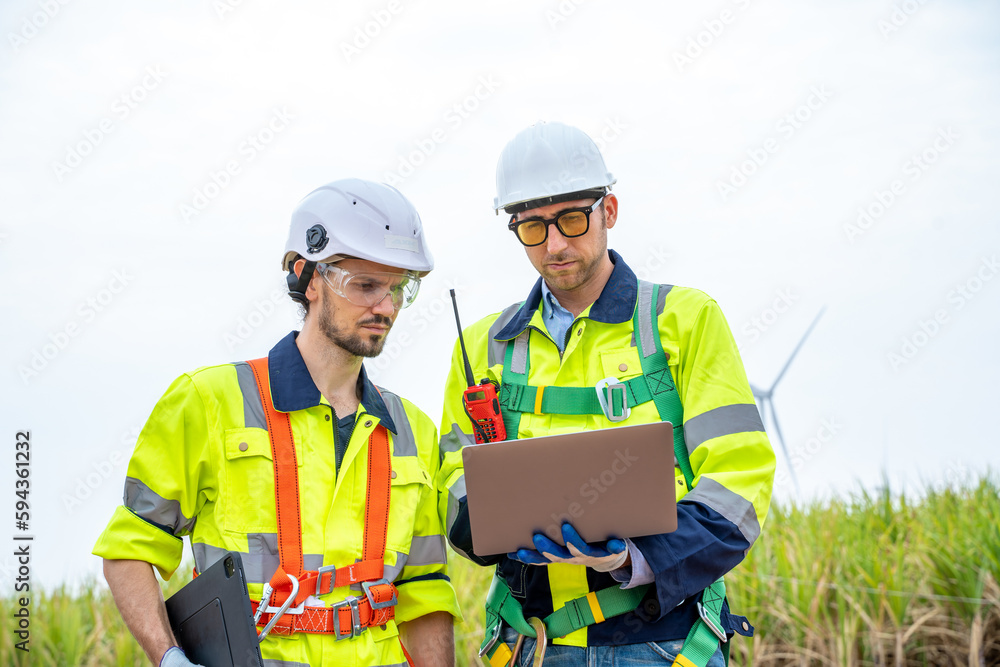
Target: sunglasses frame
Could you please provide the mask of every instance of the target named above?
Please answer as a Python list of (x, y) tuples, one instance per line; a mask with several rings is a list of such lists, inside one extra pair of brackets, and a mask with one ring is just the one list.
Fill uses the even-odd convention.
[[(565, 209), (552, 218), (532, 217), (518, 221), (513, 214), (508, 224), (508, 228), (525, 247), (535, 247), (544, 244), (548, 238), (550, 225), (555, 225), (561, 234), (566, 238), (576, 238), (585, 235), (589, 230), (591, 213), (601, 204), (606, 195), (602, 196), (589, 206)], [(566, 234), (558, 222), (564, 215), (581, 212), (586, 216), (586, 227), (580, 234), (570, 235)], [(545, 226), (545, 234), (540, 242), (532, 244), (525, 243), (518, 233), (518, 227), (529, 222), (542, 222)]]

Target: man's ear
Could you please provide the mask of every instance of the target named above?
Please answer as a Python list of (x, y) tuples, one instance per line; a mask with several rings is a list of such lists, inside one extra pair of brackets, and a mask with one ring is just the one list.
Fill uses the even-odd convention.
[(612, 228), (616, 223), (618, 211), (618, 201), (616, 196), (610, 193), (604, 196), (603, 204), (605, 224), (606, 228)]

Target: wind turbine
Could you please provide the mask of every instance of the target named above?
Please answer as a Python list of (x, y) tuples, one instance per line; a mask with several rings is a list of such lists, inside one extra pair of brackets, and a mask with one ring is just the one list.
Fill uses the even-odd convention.
[(769, 389), (765, 390), (759, 388), (752, 383), (750, 385), (754, 396), (760, 409), (762, 423), (766, 423), (768, 411), (773, 423), (783, 452), (790, 469), (791, 475), (795, 488), (796, 496), (800, 496), (800, 490), (795, 471), (791, 464), (791, 459), (780, 428), (773, 402), (773, 392), (814, 327), (819, 320), (825, 310), (824, 306), (807, 329)]

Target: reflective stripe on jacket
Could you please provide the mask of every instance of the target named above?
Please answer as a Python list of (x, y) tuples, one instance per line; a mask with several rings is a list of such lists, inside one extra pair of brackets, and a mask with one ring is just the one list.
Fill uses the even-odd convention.
[[(277, 344), (268, 355), (274, 407), (290, 414), (298, 466), (305, 569), (350, 564), (362, 557), (368, 438), (378, 423), (386, 426), (390, 439), (392, 474), (384, 575), (399, 587), (395, 621), (366, 631), (359, 637), (335, 642), (331, 636), (297, 634), (290, 637), (272, 635), (262, 643), (262, 657), (289, 665), (405, 665), (395, 625), (440, 610), (461, 617), (456, 596), (447, 574), (445, 541), (432, 482), (439, 466), (436, 429), (430, 419), (408, 401), (372, 385), (361, 368), (361, 401), (354, 430), (338, 475), (335, 462), (336, 414), (313, 383), (296, 347), (292, 333)], [(178, 378), (159, 401), (141, 433), (128, 468), (124, 504), (119, 507), (93, 550), (103, 558), (144, 560), (154, 565), (165, 579), (173, 575), (182, 558), (182, 536), (190, 535), (197, 568), (201, 572), (228, 550), (241, 552), (252, 598), (260, 598), (262, 587), (278, 566), (273, 468), (270, 444), (257, 387), (248, 364), (242, 362), (202, 368)], [(342, 587), (318, 598), (329, 605), (361, 592)]]
[[(680, 469), (674, 470), (678, 503), (678, 531), (668, 534), (633, 539), (655, 575), (655, 585), (637, 610), (578, 631), (554, 643), (586, 646), (683, 639), (697, 616), (694, 595), (740, 562), (759, 534), (769, 507), (775, 464), (774, 454), (766, 436), (731, 332), (716, 302), (696, 289), (661, 285), (657, 307), (659, 335), (684, 409), (684, 433), (695, 478), (693, 489), (687, 490)], [(530, 332), (529, 385), (592, 387), (603, 378), (631, 379), (643, 374), (631, 323), (637, 301), (636, 276), (616, 253), (609, 251), (615, 268), (599, 299), (576, 318), (568, 333), (563, 354), (547, 334), (540, 307), (540, 279), (525, 302), (473, 324), (464, 334), (475, 378), (501, 377), (505, 346), (527, 328)], [(618, 583), (609, 575), (573, 565), (530, 566), (503, 557), (493, 558), (527, 616), (543, 617), (569, 600)], [(459, 449), (472, 441), (471, 426), (460, 401), (465, 384), (461, 352), (456, 343), (446, 387), (441, 432), (441, 504), (450, 527), (466, 490)], [(633, 407), (629, 419), (614, 423), (602, 415), (522, 414), (518, 431), (520, 438), (644, 423), (660, 419), (652, 401)], [(461, 552), (472, 545), (454, 544)]]

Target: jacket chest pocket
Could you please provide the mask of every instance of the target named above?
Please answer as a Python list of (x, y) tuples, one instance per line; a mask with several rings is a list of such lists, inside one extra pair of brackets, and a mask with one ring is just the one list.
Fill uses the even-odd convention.
[[(270, 441), (267, 431), (259, 428), (226, 429), (224, 440), (225, 460), (223, 466), (220, 499), (222, 529), (238, 533), (276, 533), (274, 471)], [(301, 457), (297, 457), (297, 465), (301, 467), (302, 463)]]
[(433, 528), (436, 522), (436, 514), (430, 518), (421, 514), (427, 511), (436, 512), (436, 504), (427, 501), (431, 491), (431, 480), (429, 475), (420, 464), (416, 457), (393, 457), (391, 465), (389, 522), (386, 548), (409, 554), (413, 538), (415, 525)]

